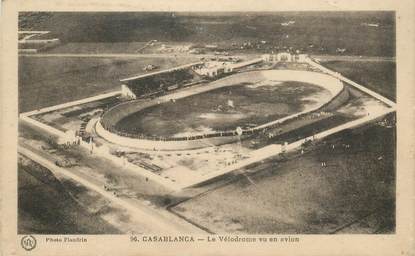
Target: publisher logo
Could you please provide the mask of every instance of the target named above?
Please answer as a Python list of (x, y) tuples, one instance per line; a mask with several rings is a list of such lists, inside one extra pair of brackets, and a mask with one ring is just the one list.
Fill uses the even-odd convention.
[(35, 238), (31, 235), (25, 235), (27, 236), (22, 237), (21, 241), (21, 245), (26, 251), (30, 251), (34, 249), (35, 248), (37, 243)]

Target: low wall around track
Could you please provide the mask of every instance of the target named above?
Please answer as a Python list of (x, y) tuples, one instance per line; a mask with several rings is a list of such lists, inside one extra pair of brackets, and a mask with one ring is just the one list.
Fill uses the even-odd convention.
[(238, 136), (215, 137), (202, 139), (192, 140), (168, 141), (162, 141), (143, 139), (139, 139), (121, 136), (110, 132), (103, 128), (101, 122), (97, 122), (95, 126), (96, 133), (108, 141), (120, 145), (135, 148), (150, 150), (181, 150), (196, 149), (214, 146), (223, 144), (232, 143), (238, 141)]
[[(292, 70), (267, 70), (265, 71), (254, 71), (241, 73), (234, 75), (212, 82), (207, 85), (202, 85), (152, 100), (145, 101), (141, 100), (128, 102), (115, 106), (103, 115), (102, 119), (96, 124), (96, 131), (98, 135), (113, 143), (125, 146), (153, 150), (179, 150), (200, 148), (234, 142), (239, 139), (235, 131), (225, 131), (180, 138), (160, 138), (160, 139), (129, 135), (115, 130), (114, 125), (123, 118), (129, 115), (151, 106), (165, 102), (169, 100), (182, 98), (220, 88), (239, 84), (242, 82), (248, 82), (252, 83), (264, 80), (287, 81), (297, 81), (316, 85), (326, 89), (331, 93), (332, 97), (330, 101), (321, 104), (313, 108), (276, 120), (267, 123), (248, 130), (243, 130), (241, 139), (249, 136), (264, 129), (278, 125), (312, 112), (314, 112), (330, 105), (338, 105), (347, 100), (348, 94), (341, 81), (329, 75), (316, 72)], [(335, 100), (339, 97), (339, 100)]]

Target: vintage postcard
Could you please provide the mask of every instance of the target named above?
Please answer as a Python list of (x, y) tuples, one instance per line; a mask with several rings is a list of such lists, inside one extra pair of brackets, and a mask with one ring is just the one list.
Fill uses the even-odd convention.
[(2, 1), (1, 114), (2, 228), (1, 251), (6, 255), (414, 255), (414, 65), (414, 1), (189, 1), (162, 2), (92, 1)]

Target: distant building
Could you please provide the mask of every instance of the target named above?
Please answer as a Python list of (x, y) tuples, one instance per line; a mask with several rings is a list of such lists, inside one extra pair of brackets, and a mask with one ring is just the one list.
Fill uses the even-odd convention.
[(218, 45), (214, 44), (207, 44), (206, 43), (205, 48), (211, 49), (215, 49), (218, 48)]
[(345, 48), (337, 48), (336, 51), (338, 53), (342, 53), (346, 52), (347, 49)]
[(145, 71), (149, 71), (157, 69), (158, 67), (154, 65), (150, 64), (146, 66), (142, 69)]
[(285, 22), (279, 23), (283, 26), (287, 26), (295, 24), (295, 21), (287, 21), (289, 22)]

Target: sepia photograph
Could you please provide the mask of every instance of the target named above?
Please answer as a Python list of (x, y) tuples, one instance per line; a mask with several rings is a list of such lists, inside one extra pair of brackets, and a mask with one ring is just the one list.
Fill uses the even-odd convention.
[(191, 240), (193, 234), (230, 235), (227, 239), (239, 239), (234, 235), (323, 234), (396, 234), (396, 157), (397, 153), (396, 120), (396, 11), (294, 11), (250, 12), (18, 12), (18, 155), (17, 168), (18, 234), (58, 234), (62, 235), (89, 234), (117, 234), (142, 235), (143, 241)]

